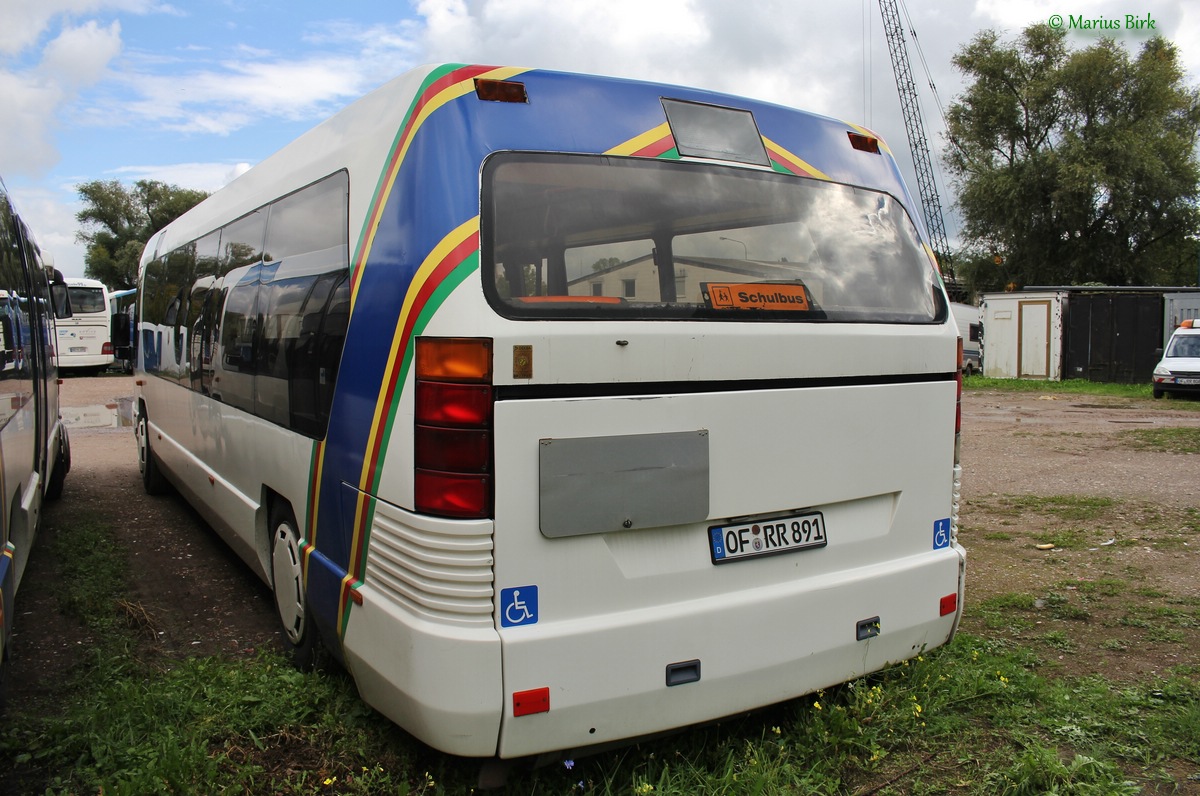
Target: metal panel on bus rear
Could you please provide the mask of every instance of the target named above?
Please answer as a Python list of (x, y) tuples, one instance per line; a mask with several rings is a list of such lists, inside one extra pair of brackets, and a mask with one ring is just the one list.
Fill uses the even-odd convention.
[[(954, 616), (940, 617), (938, 598), (958, 591), (960, 558), (955, 550), (935, 542), (935, 532), (950, 517), (955, 383), (943, 380), (921, 382), (717, 391), (693, 394), (500, 401), (495, 410), (496, 494), (495, 565), (498, 623), (504, 648), (506, 711), (499, 752), (505, 758), (555, 748), (574, 748), (707, 720), (806, 693), (915, 654), (922, 646), (942, 643), (951, 632)], [(674, 525), (548, 539), (540, 530), (539, 453), (540, 440), (693, 433), (707, 429), (709, 481), (708, 518)], [(828, 535), (827, 546), (714, 565), (708, 529), (732, 518), (768, 517), (803, 510), (821, 511)], [(551, 710), (535, 716), (512, 717), (511, 693), (548, 687)], [(667, 687), (667, 666), (698, 660), (699, 681)], [(869, 641), (857, 641), (856, 625), (879, 616), (880, 634)], [(514, 590), (522, 594), (520, 622), (507, 615)]]

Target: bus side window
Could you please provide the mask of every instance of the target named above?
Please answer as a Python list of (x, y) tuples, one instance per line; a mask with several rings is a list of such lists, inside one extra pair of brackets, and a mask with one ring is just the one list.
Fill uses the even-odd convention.
[(220, 348), (218, 354), (222, 377), (220, 381), (220, 397), (224, 402), (250, 412), (254, 410), (253, 376), (255, 364), (255, 348), (257, 325), (258, 272), (261, 266), (255, 265), (244, 271), (240, 279), (228, 289), (221, 318)]

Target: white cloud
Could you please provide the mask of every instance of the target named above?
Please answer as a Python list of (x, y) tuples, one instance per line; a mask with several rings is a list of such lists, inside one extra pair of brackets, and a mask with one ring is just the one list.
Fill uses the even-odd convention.
[(45, 47), (39, 71), (49, 78), (59, 82), (69, 90), (93, 84), (102, 79), (104, 72), (111, 60), (119, 54), (122, 48), (120, 23), (114, 21), (106, 28), (102, 28), (96, 21), (90, 21), (81, 26), (66, 28)]
[(108, 173), (105, 178), (117, 178), (123, 182), (130, 183), (140, 180), (151, 180), (208, 192), (215, 192), (248, 170), (252, 165), (246, 162), (214, 162), (210, 163), (198, 162), (157, 165), (134, 165), (121, 167)]
[(50, 82), (0, 72), (0, 97), (4, 97), (5, 121), (0, 127), (0, 174), (33, 174), (40, 173), (58, 161), (58, 151), (54, 143), (53, 114), (48, 112), (61, 102), (63, 95), (62, 89)]
[(79, 90), (100, 80), (108, 64), (119, 52), (121, 47), (119, 22), (104, 28), (93, 21), (77, 27), (68, 26), (46, 44), (38, 64), (21, 70), (0, 70), (0, 97), (4, 98), (7, 120), (0, 128), (0, 174), (37, 174), (54, 165), (58, 159), (55, 136), (59, 111), (78, 96)]
[(103, 12), (125, 12), (142, 13), (151, 9), (154, 4), (153, 0), (0, 0), (0, 18), (4, 19), (0, 27), (0, 55), (9, 56), (17, 55), (35, 46), (50, 27), (52, 21), (59, 17), (73, 18)]

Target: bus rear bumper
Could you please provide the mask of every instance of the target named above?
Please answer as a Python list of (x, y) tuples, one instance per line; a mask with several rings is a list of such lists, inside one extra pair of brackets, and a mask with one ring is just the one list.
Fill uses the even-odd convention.
[[(954, 633), (962, 605), (965, 552), (959, 546), (838, 574), (835, 581), (810, 580), (769, 586), (751, 593), (657, 607), (625, 615), (504, 630), (505, 706), (499, 748), (501, 758), (523, 757), (555, 750), (575, 750), (702, 723), (791, 699), (862, 676), (946, 643)], [(547, 688), (550, 708), (545, 712), (513, 717), (513, 693)], [(617, 649), (619, 665), (597, 665), (614, 659)], [(954, 596), (952, 612), (945, 611), (950, 594)]]
[[(514, 758), (579, 751), (695, 725), (782, 702), (874, 672), (950, 641), (962, 611), (965, 552), (956, 544), (948, 548), (819, 578), (770, 585), (753, 591), (574, 620), (504, 628), (458, 627), (421, 619), (364, 585), (362, 605), (354, 607), (343, 646), (346, 663), (364, 700), (420, 740), (441, 751), (460, 756)], [(514, 716), (514, 701), (546, 689), (548, 710)]]

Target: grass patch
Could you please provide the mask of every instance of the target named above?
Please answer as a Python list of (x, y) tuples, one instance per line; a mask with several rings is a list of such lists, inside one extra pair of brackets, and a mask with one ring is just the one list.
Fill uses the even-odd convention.
[(1066, 652), (1070, 652), (1076, 650), (1076, 645), (1064, 631), (1058, 630), (1052, 630), (1045, 633), (1040, 637), (1040, 641), (1050, 647), (1056, 650)]
[(1126, 581), (1116, 578), (1099, 578), (1095, 580), (1074, 580), (1064, 584), (1075, 587), (1081, 595), (1112, 597), (1117, 596), (1125, 592), (1128, 588)]
[(974, 375), (964, 377), (963, 382), (964, 389), (996, 391), (1014, 393), (1064, 394), (1115, 397), (1131, 399), (1152, 399), (1152, 389), (1150, 384), (1120, 384), (1095, 382), (1079, 379), (1071, 379), (1056, 381), (1044, 381), (1024, 379), (1000, 379)]
[[(1048, 496), (1021, 494), (1022, 495), (1007, 494), (990, 496), (972, 501), (972, 506), (997, 518), (1001, 525), (1024, 514), (1036, 514), (1052, 518), (1060, 523), (1094, 523), (1102, 518), (1118, 504), (1112, 498), (1082, 495), (1054, 495)], [(1070, 531), (1064, 528), (1059, 530)]]
[(1200, 453), (1200, 428), (1184, 427), (1163, 427), (1146, 429), (1129, 429), (1118, 432), (1118, 438), (1128, 446), (1136, 449), (1179, 454), (1191, 454)]
[[(1101, 678), (1048, 677), (1038, 650), (1070, 651), (1074, 646), (1066, 631), (1049, 631), (1028, 646), (960, 633), (951, 644), (879, 673), (746, 716), (582, 759), (564, 759), (545, 768), (513, 771), (509, 793), (684, 795), (700, 793), (1062, 793), (1132, 793), (1126, 776), (1161, 777), (1161, 770), (1200, 771), (1200, 685), (1184, 673), (1121, 688)], [(93, 629), (107, 628), (113, 640), (101, 645), (75, 682), (63, 688), (55, 715), (12, 716), (0, 741), (0, 768), (18, 777), (28, 793), (470, 794), (478, 766), (422, 747), (362, 703), (341, 671), (296, 672), (274, 653), (247, 659), (198, 658), (179, 661), (138, 655), (137, 632), (121, 609), (124, 559), (104, 525), (61, 529), (65, 574), (56, 585), (60, 600)], [(1039, 603), (1029, 594), (1011, 593), (968, 607), (995, 616), (1036, 611)], [(1054, 614), (1071, 604), (1053, 593), (1042, 606)], [(1178, 610), (1159, 619), (1177, 621), (1188, 614)], [(109, 568), (106, 577), (84, 573), (84, 569)]]

